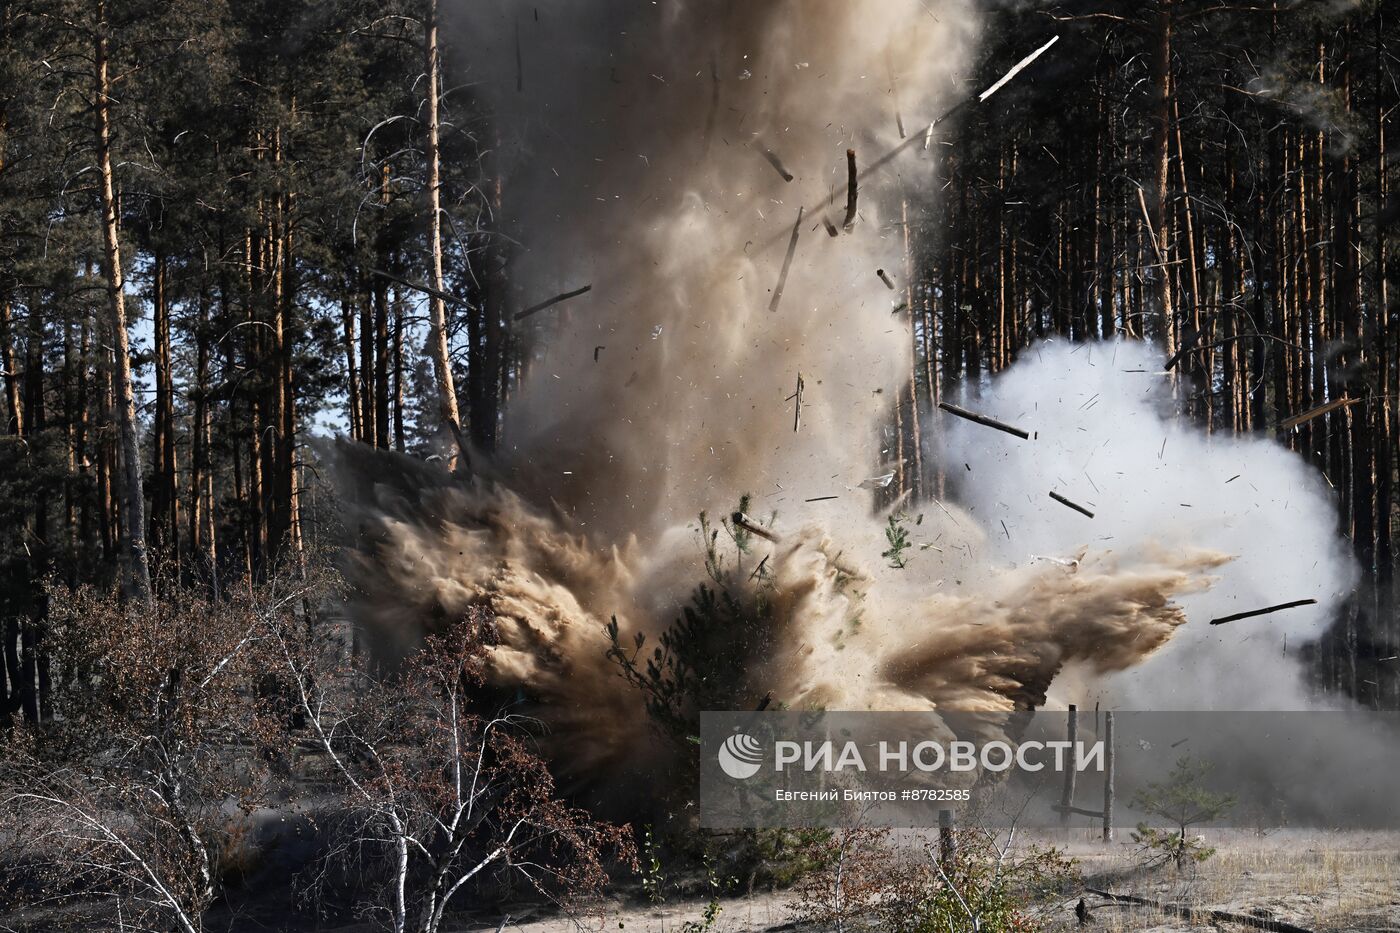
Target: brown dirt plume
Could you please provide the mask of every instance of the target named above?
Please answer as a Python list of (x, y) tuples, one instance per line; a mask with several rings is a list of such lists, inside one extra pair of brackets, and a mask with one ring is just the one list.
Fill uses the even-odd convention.
[[(663, 546), (598, 546), (562, 516), (538, 509), (490, 475), (454, 476), (406, 456), (340, 443), (334, 456), (358, 545), (351, 560), (354, 617), (390, 649), (408, 645), (422, 634), (478, 605), (489, 607), (497, 622), (494, 643), (488, 650), (487, 681), (548, 726), (548, 744), (566, 776), (587, 780), (635, 777), (657, 749), (641, 696), (607, 656), (606, 624), (616, 616), (624, 645), (639, 632), (654, 640), (678, 613), (703, 573), (699, 544), (691, 534), (666, 535)], [(989, 711), (1033, 708), (1043, 703), (1050, 683), (1066, 663), (1083, 662), (1100, 671), (1120, 670), (1146, 659), (1186, 620), (1174, 597), (1205, 588), (1228, 557), (1208, 550), (1157, 556), (1126, 564), (1110, 552), (1083, 553), (1076, 564), (1039, 563), (1014, 571), (986, 575), (965, 593), (905, 598), (881, 568), (863, 568), (817, 528), (807, 528), (751, 551), (730, 579), (743, 598), (762, 585), (771, 613), (762, 651), (754, 651), (736, 680), (750, 692), (771, 691), (776, 706), (789, 708)], [(759, 582), (746, 578), (748, 568), (765, 561), (772, 572)], [(753, 701), (747, 694), (732, 698), (736, 709)]]

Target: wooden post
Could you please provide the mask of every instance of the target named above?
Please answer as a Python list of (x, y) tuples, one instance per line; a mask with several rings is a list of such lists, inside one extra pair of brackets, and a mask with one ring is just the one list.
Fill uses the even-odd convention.
[(939, 854), (940, 864), (947, 870), (955, 860), (957, 855), (957, 843), (954, 816), (954, 810), (939, 810)]
[(1114, 713), (1110, 711), (1105, 716), (1104, 738), (1105, 748), (1105, 769), (1103, 803), (1103, 841), (1110, 844), (1113, 840), (1113, 815), (1115, 788), (1115, 778)]
[(1077, 707), (1074, 703), (1068, 706), (1067, 729), (1067, 737), (1070, 744), (1070, 754), (1069, 767), (1065, 770), (1061, 806), (1061, 824), (1066, 827), (1069, 825), (1075, 790), (1076, 772), (1074, 766), (1074, 746), (1077, 739)]

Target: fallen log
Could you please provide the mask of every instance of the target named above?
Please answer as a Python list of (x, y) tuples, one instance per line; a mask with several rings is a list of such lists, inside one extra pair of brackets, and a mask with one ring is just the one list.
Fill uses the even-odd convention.
[(1155, 901), (1131, 895), (1119, 894), (1086, 887), (1085, 892), (1117, 902), (1149, 907), (1170, 915), (1189, 920), (1206, 920), (1239, 924), (1276, 933), (1314, 933), (1308, 929), (1286, 922), (1210, 908), (1197, 908)]
[(547, 300), (527, 308), (514, 316), (514, 320), (520, 320), (567, 300), (584, 294), (591, 291), (593, 285), (589, 284), (575, 290), (557, 295)]
[(1023, 430), (989, 417), (972, 412), (950, 403), (940, 402), (938, 406), (941, 410), (960, 418), (1005, 432), (1023, 439), (1029, 439), (1029, 434)]
[(1094, 513), (1086, 508), (1066, 498), (1052, 490), (1049, 493), (1050, 498), (1069, 508), (1074, 510), (1090, 518), (1094, 518)]
[(1218, 625), (1249, 618), (1269, 614), (1288, 609), (1317, 603), (1316, 598), (1306, 598), (1222, 617), (1212, 619), (1209, 624)]

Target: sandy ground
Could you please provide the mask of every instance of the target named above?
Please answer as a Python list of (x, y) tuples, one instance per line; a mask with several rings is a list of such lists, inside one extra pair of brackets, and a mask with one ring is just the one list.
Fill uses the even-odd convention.
[[(1077, 861), (1085, 886), (1205, 911), (1220, 910), (1285, 922), (1316, 933), (1400, 933), (1400, 833), (1278, 831), (1265, 836), (1247, 832), (1206, 831), (1206, 841), (1218, 848), (1215, 855), (1201, 866), (1178, 873), (1170, 868), (1144, 872), (1128, 839), (1107, 846), (1087, 831), (1070, 836), (1022, 837), (1017, 844), (1055, 844)], [(807, 932), (793, 923), (792, 893), (767, 891), (749, 897), (725, 898), (715, 921), (707, 930), (700, 924), (707, 904), (702, 899), (671, 895), (655, 906), (619, 896), (582, 915), (566, 916), (534, 904), (479, 909), (473, 919), (449, 926), (450, 933), (496, 933), (505, 912), (511, 915), (503, 933), (714, 933)], [(1245, 933), (1250, 927), (1202, 918), (1190, 921), (1150, 907), (1122, 904), (1086, 893), (1091, 919), (1087, 930), (1105, 933), (1195, 933), (1206, 930)], [(208, 929), (244, 933), (309, 928), (273, 911), (210, 922)], [(1051, 931), (1079, 931), (1074, 911), (1081, 892), (1076, 890), (1035, 905), (1034, 910)], [(0, 916), (0, 930), (50, 930), (54, 916)], [(368, 933), (385, 928), (363, 924), (317, 927), (327, 933)]]
[[(1035, 841), (1063, 845), (1078, 862), (1087, 886), (1200, 909), (1217, 909), (1287, 922), (1310, 930), (1334, 933), (1400, 933), (1400, 833), (1280, 831), (1261, 837), (1252, 832), (1207, 832), (1207, 841), (1217, 846), (1216, 855), (1195, 870), (1142, 872), (1129, 840), (1106, 846), (1087, 832), (1070, 839), (1045, 837)], [(681, 933), (686, 923), (700, 921), (705, 902), (681, 899), (651, 906), (613, 902), (602, 906), (596, 915), (572, 918), (530, 915), (512, 917), (507, 929), (523, 933), (564, 933), (571, 930), (618, 931), (625, 933)], [(1118, 904), (1087, 894), (1085, 903), (1092, 909), (1089, 929), (1115, 933), (1198, 933), (1203, 930), (1244, 931), (1243, 925), (1177, 918), (1148, 907)], [(768, 892), (745, 898), (726, 899), (710, 933), (754, 933), (790, 926), (789, 894)], [(1037, 910), (1052, 930), (1078, 930), (1074, 912), (1077, 895), (1038, 904)], [(461, 931), (495, 931), (500, 917), (455, 928)]]

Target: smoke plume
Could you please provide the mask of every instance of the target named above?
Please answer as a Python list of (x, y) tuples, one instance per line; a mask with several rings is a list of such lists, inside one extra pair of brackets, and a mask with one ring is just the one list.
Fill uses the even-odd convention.
[[(1355, 568), (1336, 529), (1335, 498), (1321, 475), (1280, 445), (1255, 437), (1205, 433), (1180, 415), (1158, 350), (1138, 342), (1103, 344), (1041, 344), (1023, 354), (1022, 361), (991, 382), (975, 400), (976, 407), (1037, 434), (1028, 444), (948, 418), (935, 447), (956, 487), (955, 494), (975, 518), (1008, 531), (989, 537), (987, 558), (994, 563), (1022, 566), (1037, 556), (1064, 556), (1082, 547), (1112, 552), (1129, 565), (1148, 555), (1202, 548), (1232, 556), (1215, 587), (1182, 596), (1180, 602), (1192, 621), (1152, 663), (1107, 681), (1066, 682), (1063, 702), (1103, 702), (1108, 708), (1278, 710), (1312, 708), (1296, 658), (1304, 645), (1321, 634), (1354, 583)], [(1210, 619), (1303, 598), (1316, 598), (1318, 604), (1220, 626), (1207, 625)], [(1091, 521), (1048, 498), (1051, 488), (1096, 512)]]
[[(921, 504), (903, 520), (912, 540), (906, 568), (883, 559), (885, 520), (861, 483), (889, 465), (878, 428), (909, 372), (906, 205), (934, 198), (933, 162), (919, 149), (862, 183), (858, 213), (849, 233), (842, 210), (806, 210), (780, 300), (773, 300), (800, 205), (814, 206), (846, 186), (846, 149), (871, 162), (967, 90), (958, 81), (977, 40), (971, 5), (962, 0), (805, 0), (804, 2), (473, 4), (459, 25), (495, 52), (477, 66), (483, 92), (500, 115), (504, 171), (499, 224), (522, 246), (511, 271), (521, 307), (590, 282), (594, 290), (529, 320), (540, 331), (524, 384), (509, 404), (502, 451), (458, 476), (437, 465), (342, 444), (337, 455), (351, 525), (361, 542), (351, 573), (357, 619), (389, 642), (407, 643), (473, 605), (487, 605), (497, 617), (488, 670), (493, 684), (528, 700), (566, 750), (558, 758), (582, 775), (635, 767), (634, 745), (648, 731), (642, 699), (606, 657), (609, 619), (617, 618), (623, 645), (642, 632), (653, 645), (705, 573), (699, 512), (726, 513), (744, 492), (780, 536), (772, 543), (756, 540), (741, 569), (764, 566), (772, 629), (745, 662), (733, 708), (751, 708), (765, 694), (793, 709), (1028, 709), (1044, 704), (1060, 672), (1073, 672), (1070, 691), (1131, 690), (1153, 681), (1098, 680), (1132, 668), (1180, 637), (1178, 629), (1202, 631), (1206, 609), (1232, 597), (1242, 604), (1279, 595), (1265, 583), (1275, 559), (1320, 596), (1346, 576), (1303, 530), (1327, 526), (1328, 507), (1315, 482), (1282, 452), (1264, 442), (1206, 442), (1161, 411), (1169, 400), (1154, 392), (1123, 391), (1159, 378), (1117, 369), (1152, 369), (1150, 350), (1122, 344), (1074, 351), (1045, 348), (988, 386), (976, 404), (1036, 428), (1037, 439), (1014, 443), (981, 427), (951, 425), (934, 431), (931, 455), (961, 478), (948, 500)], [(1045, 498), (1049, 488), (1096, 501), (1101, 515), (1090, 521)], [(1204, 660), (1217, 644), (1203, 635), (1177, 654), (1173, 672)], [(794, 398), (802, 376), (801, 430), (794, 430)], [(1225, 631), (1232, 646), (1260, 626)], [(1276, 631), (1306, 629), (1315, 613)]]

